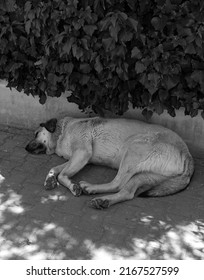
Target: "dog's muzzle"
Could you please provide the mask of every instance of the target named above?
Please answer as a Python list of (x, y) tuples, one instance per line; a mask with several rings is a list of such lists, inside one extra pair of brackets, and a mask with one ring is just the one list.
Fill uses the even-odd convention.
[(41, 143), (39, 143), (34, 140), (30, 142), (29, 142), (27, 146), (25, 147), (26, 151), (30, 152), (28, 153), (37, 154), (45, 154), (46, 152), (46, 146)]

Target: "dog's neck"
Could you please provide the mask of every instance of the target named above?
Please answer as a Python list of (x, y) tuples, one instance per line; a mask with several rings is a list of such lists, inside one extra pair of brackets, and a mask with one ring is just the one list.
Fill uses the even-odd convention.
[(52, 145), (51, 149), (55, 149), (57, 145), (57, 142), (59, 138), (63, 131), (63, 119), (57, 121), (56, 128), (55, 132), (51, 134), (51, 147)]

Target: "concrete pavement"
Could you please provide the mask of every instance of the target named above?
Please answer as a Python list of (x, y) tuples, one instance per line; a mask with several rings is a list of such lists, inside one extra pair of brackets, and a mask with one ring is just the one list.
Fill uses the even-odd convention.
[[(65, 188), (61, 186), (51, 191), (44, 190), (43, 183), (48, 171), (54, 166), (64, 162), (64, 160), (54, 155), (50, 156), (43, 155), (37, 156), (28, 154), (24, 149), (27, 142), (31, 139), (33, 132), (27, 130), (10, 128), (5, 126), (0, 126), (0, 259), (102, 259), (106, 260), (111, 259), (204, 259), (204, 151), (191, 148), (195, 161), (195, 173), (189, 188), (182, 192), (172, 196), (160, 198), (136, 198), (130, 201), (115, 205), (106, 210), (99, 211), (88, 207), (88, 201), (94, 196), (85, 196), (75, 197)], [(82, 180), (99, 183), (110, 181), (115, 176), (116, 171), (103, 167), (89, 165), (73, 178), (77, 181)]]

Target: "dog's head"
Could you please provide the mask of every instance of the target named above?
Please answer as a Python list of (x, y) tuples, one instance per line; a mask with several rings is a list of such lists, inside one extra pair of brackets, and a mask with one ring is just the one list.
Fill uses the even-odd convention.
[(39, 128), (35, 131), (35, 135), (34, 139), (29, 142), (25, 148), (29, 153), (36, 154), (50, 154), (54, 153), (54, 149), (52, 141), (52, 134), (55, 132), (57, 123), (57, 119), (52, 119), (45, 123), (41, 123)]

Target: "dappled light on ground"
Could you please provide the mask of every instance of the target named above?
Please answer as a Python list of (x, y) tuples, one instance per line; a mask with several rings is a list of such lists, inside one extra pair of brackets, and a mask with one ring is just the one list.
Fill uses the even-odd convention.
[[(63, 259), (72, 258), (75, 251), (78, 251), (78, 259), (120, 259), (202, 259), (204, 255), (204, 220), (197, 220), (189, 222), (181, 222), (173, 224), (166, 219), (159, 219), (155, 216), (140, 214), (134, 229), (129, 232), (129, 236), (125, 236), (124, 243), (120, 244), (103, 240), (92, 240), (84, 228), (84, 235), (78, 238), (72, 225), (60, 224), (58, 220), (48, 221), (28, 216), (22, 204), (22, 196), (8, 188), (4, 194), (0, 193), (1, 202), (0, 207), (0, 219), (1, 223), (0, 236), (0, 259)], [(60, 203), (60, 199), (67, 202), (65, 195), (49, 194), (44, 197), (39, 197), (39, 202), (45, 205), (51, 203)], [(107, 227), (109, 236), (117, 234), (117, 227), (114, 222)], [(148, 228), (148, 235), (141, 236), (141, 232), (147, 232)], [(94, 218), (93, 213), (90, 219)], [(65, 213), (60, 214), (65, 216)]]
[[(89, 240), (86, 240), (85, 243), (89, 249), (92, 255), (92, 259), (142, 259), (153, 259), (151, 258), (160, 259), (201, 259), (204, 255), (204, 222), (200, 221), (196, 221), (187, 225), (178, 225), (174, 228), (172, 228), (167, 224), (162, 221), (158, 221), (158, 227), (162, 224), (163, 227), (167, 227), (164, 233), (158, 240), (146, 240), (145, 236), (142, 238), (133, 237), (130, 240), (130, 247), (121, 249), (115, 247), (110, 245), (108, 246), (104, 245), (99, 247), (95, 244)], [(144, 217), (143, 220), (147, 220), (151, 217)]]
[(8, 193), (9, 199), (5, 200), (6, 201), (1, 202), (2, 199), (3, 201), (4, 195), (5, 194), (1, 194), (0, 198), (0, 215), (2, 215), (1, 219), (3, 219), (3, 214), (1, 214), (5, 211), (7, 211), (15, 214), (19, 214), (23, 212), (24, 210), (22, 206), (20, 204), (20, 198), (22, 197), (11, 190), (8, 190)]
[(3, 181), (5, 180), (5, 177), (0, 174), (0, 184), (4, 182)]
[[(132, 256), (142, 259), (146, 259), (150, 256), (158, 254), (159, 259), (198, 259), (202, 258), (204, 251), (203, 252), (204, 246), (204, 223), (200, 221), (196, 221), (189, 224), (183, 225), (175, 225), (175, 227), (171, 227), (167, 224), (160, 220), (158, 224), (162, 225), (164, 233), (160, 237), (158, 240), (147, 241), (144, 239), (133, 238), (132, 243), (133, 241), (133, 249), (136, 254)], [(200, 227), (202, 224), (202, 228)], [(200, 224), (200, 226), (197, 225)]]

